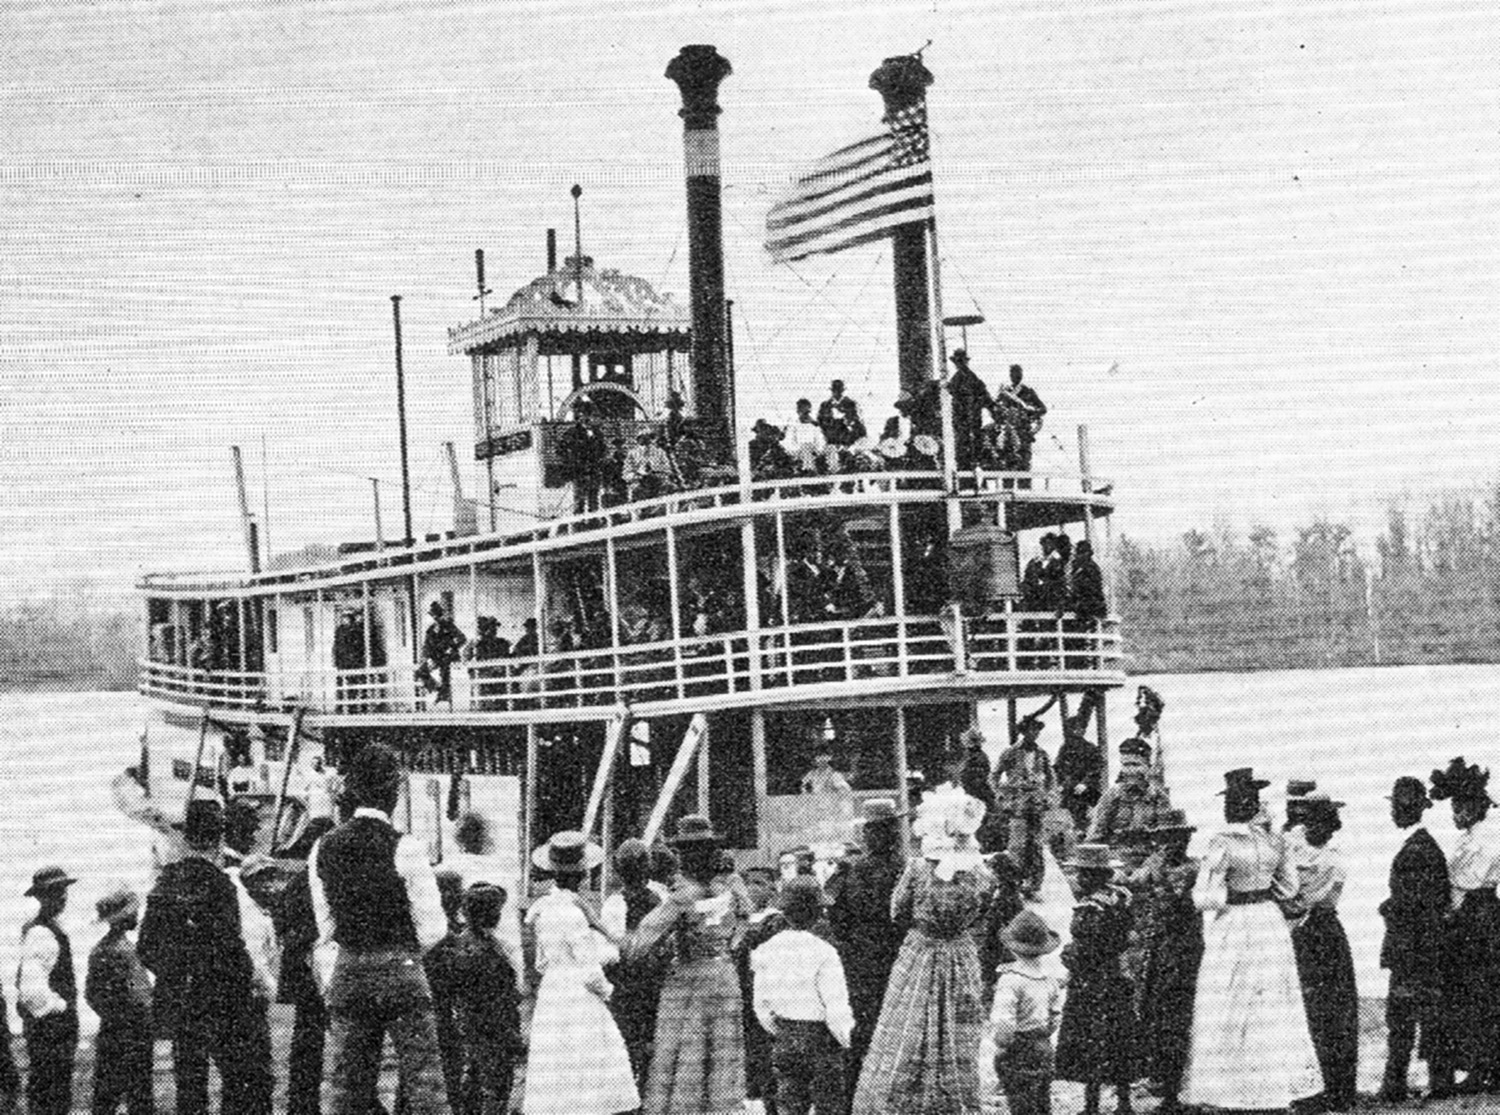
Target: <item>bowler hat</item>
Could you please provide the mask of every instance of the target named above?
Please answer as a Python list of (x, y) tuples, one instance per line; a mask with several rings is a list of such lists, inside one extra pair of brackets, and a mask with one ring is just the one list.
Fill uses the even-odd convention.
[(604, 859), (603, 849), (589, 841), (583, 832), (569, 830), (554, 834), (547, 843), (532, 851), (532, 861), (535, 866), (554, 874), (584, 874), (600, 865)]
[(1106, 844), (1083, 843), (1076, 846), (1071, 857), (1063, 862), (1061, 866), (1082, 870), (1097, 870), (1112, 871), (1120, 867), (1120, 861), (1114, 858), (1110, 846)]
[(960, 364), (968, 364), (968, 355), (965, 349), (959, 348), (953, 351), (949, 358), (953, 363)]
[(1217, 796), (1225, 796), (1231, 794), (1241, 794), (1249, 792), (1257, 792), (1269, 786), (1269, 781), (1255, 778), (1252, 767), (1231, 769), (1224, 774), (1226, 789), (1218, 792)]
[(223, 806), (215, 799), (195, 799), (188, 804), (183, 822), (174, 822), (172, 827), (182, 833), (188, 844), (198, 846), (214, 845), (221, 840), (225, 830)]
[(1287, 781), (1286, 790), (1287, 798), (1304, 798), (1317, 790), (1317, 781), (1301, 779), (1295, 779)]
[(679, 847), (698, 844), (719, 843), (723, 837), (714, 830), (710, 821), (706, 816), (695, 814), (688, 814), (679, 819), (675, 835), (667, 841), (674, 847)]
[(1401, 776), (1395, 780), (1391, 794), (1387, 800), (1398, 801), (1425, 809), (1430, 807), (1432, 803), (1428, 795), (1426, 786), (1421, 779), (1410, 776)]
[(1014, 954), (1021, 957), (1037, 957), (1054, 951), (1062, 944), (1059, 934), (1051, 929), (1039, 915), (1030, 909), (1023, 909), (1006, 926), (1001, 934), (1001, 942)]
[(97, 901), (96, 906), (98, 920), (108, 922), (125, 921), (139, 913), (139, 898), (132, 890), (122, 888), (112, 892)]
[(71, 885), (77, 881), (58, 866), (47, 866), (34, 873), (31, 886), (23, 893), (27, 897), (35, 897), (61, 889)]

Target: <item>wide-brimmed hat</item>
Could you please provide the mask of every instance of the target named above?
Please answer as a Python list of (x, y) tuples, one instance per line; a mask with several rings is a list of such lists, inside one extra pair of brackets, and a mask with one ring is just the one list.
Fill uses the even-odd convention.
[(1264, 789), (1270, 785), (1269, 780), (1257, 779), (1254, 775), (1253, 768), (1245, 767), (1226, 771), (1224, 776), (1227, 788), (1218, 792), (1217, 796), (1225, 796), (1229, 794), (1241, 794), (1251, 792), (1257, 792)]
[(1148, 742), (1138, 737), (1129, 737), (1119, 745), (1119, 754), (1121, 758), (1138, 758), (1149, 763), (1152, 753), (1152, 748)]
[(570, 830), (554, 834), (547, 843), (532, 851), (532, 861), (534, 865), (553, 874), (584, 874), (602, 864), (604, 857), (603, 848), (589, 841), (583, 832)]
[(40, 869), (34, 873), (31, 885), (23, 894), (27, 897), (37, 897), (45, 893), (53, 892), (71, 885), (77, 881), (58, 866), (49, 866)]
[(1006, 925), (1001, 934), (1001, 943), (1014, 954), (1021, 957), (1038, 957), (1054, 951), (1061, 945), (1060, 935), (1051, 929), (1036, 912), (1024, 908)]
[(1313, 793), (1317, 790), (1317, 782), (1313, 780), (1301, 779), (1288, 780), (1286, 787), (1286, 795), (1288, 799), (1299, 798), (1304, 798)]
[(1037, 715), (1029, 715), (1018, 720), (1016, 724), (1017, 735), (1039, 734), (1045, 727), (1043, 720)]
[(722, 837), (713, 827), (708, 817), (697, 814), (688, 814), (679, 819), (675, 835), (669, 839), (668, 843), (675, 847), (705, 844), (716, 844), (722, 842)]
[(139, 899), (135, 892), (124, 888), (113, 891), (97, 901), (96, 908), (98, 920), (112, 923), (127, 920), (138, 915), (140, 906)]
[(1446, 770), (1433, 770), (1431, 778), (1433, 800), (1451, 799), (1458, 803), (1494, 803), (1487, 790), (1490, 774), (1489, 770), (1480, 768), (1477, 764), (1467, 764), (1461, 755), (1451, 760)]
[(1428, 795), (1426, 786), (1421, 779), (1410, 776), (1401, 776), (1396, 779), (1387, 800), (1398, 801), (1425, 809), (1431, 807), (1432, 803)]
[(966, 350), (962, 348), (958, 348), (951, 353), (949, 358), (952, 363), (959, 364), (967, 364), (969, 358)]
[(1196, 827), (1189, 824), (1185, 810), (1175, 809), (1166, 809), (1148, 829), (1150, 834), (1165, 834), (1185, 831), (1190, 833), (1196, 831)]
[(1083, 843), (1076, 846), (1073, 853), (1061, 866), (1081, 870), (1098, 870), (1111, 871), (1116, 870), (1122, 865), (1113, 855), (1111, 847), (1106, 844)]
[(1302, 817), (1310, 819), (1319, 815), (1336, 814), (1347, 803), (1333, 799), (1327, 793), (1319, 791), (1307, 795), (1300, 800), (1299, 812)]

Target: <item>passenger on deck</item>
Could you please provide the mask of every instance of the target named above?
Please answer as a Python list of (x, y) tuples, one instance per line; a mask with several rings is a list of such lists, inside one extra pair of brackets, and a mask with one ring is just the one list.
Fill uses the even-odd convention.
[(523, 622), (523, 633), (513, 646), (511, 653), (511, 657), (522, 658), (533, 657), (540, 653), (539, 646), (537, 619), (529, 618)]
[(659, 445), (654, 431), (645, 430), (638, 435), (636, 444), (627, 455), (624, 466), (624, 479), (629, 487), (631, 500), (647, 500), (659, 497), (677, 488), (671, 461), (664, 449)]
[(783, 431), (762, 418), (757, 420), (754, 427), (754, 435), (749, 444), (749, 460), (753, 479), (758, 481), (782, 479), (792, 476), (796, 469), (795, 463), (782, 444), (785, 436)]
[(822, 571), (823, 591), (827, 601), (826, 609), (831, 618), (848, 619), (863, 618), (876, 609), (878, 602), (871, 591), (866, 573), (854, 554), (852, 545), (846, 538), (837, 537), (829, 541), (825, 557), (826, 563)]
[(679, 441), (685, 430), (685, 418), (683, 412), (685, 403), (679, 392), (673, 390), (668, 392), (666, 404), (666, 415), (664, 421), (664, 435), (667, 448), (669, 452), (675, 451)]
[(1003, 468), (1015, 471), (1030, 471), (1033, 445), (1048, 409), (1032, 387), (1023, 384), (1023, 371), (1020, 365), (1012, 364), (1009, 371), (1009, 386), (1001, 388), (995, 395), (994, 411), (997, 424), (1009, 431), (1009, 436), (1002, 441), (1009, 449), (1008, 459), (1001, 462)]
[(901, 429), (901, 420), (899, 416), (892, 416), (887, 420), (880, 439), (876, 445), (875, 452), (881, 459), (886, 469), (899, 470), (906, 466), (909, 449), (909, 444)]
[(949, 379), (947, 388), (953, 397), (953, 424), (957, 465), (962, 471), (976, 467), (982, 442), (983, 421), (986, 410), (993, 409), (994, 401), (982, 380), (972, 371), (966, 350), (961, 348), (954, 351), (950, 358), (956, 369)]
[(599, 494), (603, 482), (607, 447), (604, 435), (595, 422), (591, 405), (584, 399), (574, 405), (574, 424), (559, 438), (558, 451), (564, 479), (574, 486), (574, 514), (599, 510)]
[(835, 379), (830, 383), (830, 396), (818, 407), (817, 422), (823, 433), (826, 442), (832, 446), (843, 446), (851, 443), (855, 438), (848, 436), (850, 432), (846, 422), (844, 409), (845, 395), (845, 385), (842, 380)]
[(786, 450), (793, 460), (799, 472), (805, 475), (813, 475), (822, 470), (833, 471), (838, 451), (829, 447), (821, 426), (813, 417), (811, 400), (803, 398), (796, 401), (796, 416), (785, 430)]
[[(467, 638), (446, 613), (442, 604), (436, 601), (431, 604), (429, 611), (433, 619), (424, 636), (422, 651), (423, 664), (426, 669), (428, 689), (435, 691), (435, 700), (452, 703), (451, 684), (451, 666), (458, 661)], [(432, 677), (434, 670), (436, 674), (435, 684)]]

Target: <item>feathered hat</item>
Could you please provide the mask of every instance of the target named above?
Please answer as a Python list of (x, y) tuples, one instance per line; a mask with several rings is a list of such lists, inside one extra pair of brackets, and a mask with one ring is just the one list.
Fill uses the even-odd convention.
[(1490, 774), (1489, 769), (1482, 769), (1476, 764), (1467, 764), (1461, 755), (1452, 759), (1445, 770), (1434, 770), (1430, 777), (1433, 800), (1449, 799), (1461, 803), (1481, 803), (1494, 804), (1487, 791)]

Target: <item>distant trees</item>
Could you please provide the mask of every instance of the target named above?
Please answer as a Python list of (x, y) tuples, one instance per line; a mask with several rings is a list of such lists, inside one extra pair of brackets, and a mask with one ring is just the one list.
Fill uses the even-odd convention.
[(1285, 545), (1270, 526), (1255, 526), (1245, 540), (1190, 529), (1174, 547), (1154, 548), (1123, 536), (1116, 548), (1116, 608), (1123, 617), (1136, 671), (1269, 668), (1500, 661), (1500, 488), (1499, 484), (1483, 501), (1455, 494), (1436, 501), (1417, 517), (1393, 502), (1370, 562), (1358, 554), (1349, 524), (1323, 519), (1298, 527)]
[(0, 688), (54, 687), (61, 689), (129, 689), (135, 685), (138, 619), (128, 602), (100, 598), (92, 583), (82, 578), (42, 596), (19, 601), (0, 610)]

